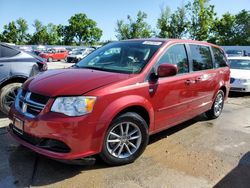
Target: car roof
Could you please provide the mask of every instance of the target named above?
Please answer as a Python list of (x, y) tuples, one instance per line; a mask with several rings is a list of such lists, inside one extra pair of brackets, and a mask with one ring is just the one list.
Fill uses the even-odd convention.
[(229, 61), (231, 58), (232, 60), (236, 59), (241, 60), (250, 60), (250, 57), (246, 56), (240, 56), (236, 57), (237, 56), (233, 57), (228, 57)]
[(200, 41), (188, 39), (173, 39), (165, 38), (167, 39), (163, 38), (143, 38), (141, 39), (134, 39), (122, 40), (125, 41), (150, 41), (155, 42), (170, 43), (168, 42), (173, 43), (187, 43), (194, 44), (205, 45), (212, 46), (223, 49), (219, 46), (211, 43), (209, 43), (205, 41)]

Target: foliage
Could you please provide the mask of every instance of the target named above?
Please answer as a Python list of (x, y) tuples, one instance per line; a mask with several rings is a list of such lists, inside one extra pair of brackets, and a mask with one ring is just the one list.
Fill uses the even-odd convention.
[(197, 40), (203, 41), (204, 40), (208, 40), (210, 36), (210, 30), (215, 20), (216, 13), (215, 13), (214, 9), (214, 5), (209, 5), (209, 1), (211, 0), (194, 0), (193, 3), (190, 2), (185, 6), (187, 10), (189, 13), (189, 27), (188, 27), (190, 38)]
[(235, 31), (235, 38), (232, 42), (238, 45), (250, 45), (250, 11), (242, 10), (240, 13), (236, 14), (235, 19), (236, 17), (234, 29)]
[(210, 42), (222, 45), (235, 45), (232, 43), (235, 37), (235, 27), (234, 29), (236, 19), (234, 15), (229, 14), (231, 13), (226, 13), (224, 14), (223, 14), (221, 19), (217, 18), (216, 19), (212, 27), (212, 34), (209, 40), (209, 42)]
[(87, 14), (80, 13), (78, 14), (76, 14), (69, 19), (69, 26), (64, 28), (65, 29), (64, 31), (67, 36), (66, 38), (75, 39), (76, 42), (80, 45), (84, 43), (87, 44), (93, 44), (97, 41), (99, 41), (102, 35), (102, 30), (98, 28), (96, 23), (94, 20), (90, 19), (85, 15)]
[(33, 26), (35, 29), (35, 31), (31, 38), (30, 43), (33, 44), (41, 44), (39, 45), (49, 44), (48, 41), (49, 36), (48, 38), (48, 36), (47, 27), (42, 24), (42, 22), (36, 19), (34, 22)]
[(164, 8), (166, 9), (162, 9), (160, 16), (157, 21), (157, 28), (160, 29), (158, 36), (162, 38), (182, 38), (185, 34), (187, 32), (188, 22), (186, 16), (185, 17), (186, 13), (185, 7), (178, 7), (176, 11), (172, 14), (170, 14), (170, 10), (169, 7)]
[(214, 23), (212, 30), (212, 31), (213, 36), (208, 40), (211, 42), (221, 45), (250, 45), (250, 11), (242, 10), (242, 11), (235, 15), (228, 13), (223, 14), (221, 19), (217, 18)]
[(11, 21), (9, 24), (5, 25), (4, 26), (4, 30), (2, 34), (3, 42), (12, 43), (17, 43), (18, 33), (18, 29), (14, 21)]
[(130, 39), (135, 38), (147, 38), (152, 36), (152, 31), (149, 25), (145, 21), (146, 17), (147, 19), (147, 14), (143, 12), (139, 11), (137, 14), (137, 18), (134, 21), (130, 15), (127, 16), (128, 22), (129, 23), (126, 23), (122, 20), (118, 20), (117, 23), (117, 27), (115, 30), (117, 33), (116, 37), (120, 40)]
[(27, 21), (22, 18), (20, 18), (16, 20), (17, 27), (18, 31), (18, 35), (17, 38), (18, 44), (24, 44), (28, 41), (29, 37), (28, 32), (27, 34), (28, 28), (28, 26)]

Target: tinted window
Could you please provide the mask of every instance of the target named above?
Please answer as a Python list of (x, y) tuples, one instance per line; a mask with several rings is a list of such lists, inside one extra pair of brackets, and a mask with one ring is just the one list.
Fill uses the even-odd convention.
[(158, 66), (159, 65), (163, 63), (166, 63), (173, 64), (177, 65), (178, 69), (178, 73), (185, 73), (189, 72), (189, 69), (187, 55), (185, 47), (183, 44), (176, 44), (178, 45), (171, 46), (166, 52), (160, 59), (158, 62)]
[(0, 57), (12, 57), (18, 54), (20, 52), (17, 50), (13, 49), (6, 46), (0, 45)]
[(226, 67), (227, 65), (227, 61), (225, 56), (222, 50), (218, 48), (212, 47), (213, 55), (214, 53), (215, 63), (215, 67), (217, 68), (222, 67)]
[(204, 70), (208, 69), (212, 69), (213, 67), (212, 56), (211, 58), (210, 48), (207, 46), (194, 45), (190, 45), (191, 55), (192, 53), (193, 65), (193, 70), (196, 71)]

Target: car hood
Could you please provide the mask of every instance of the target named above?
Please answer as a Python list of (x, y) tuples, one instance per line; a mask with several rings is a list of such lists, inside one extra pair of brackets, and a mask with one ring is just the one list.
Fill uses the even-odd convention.
[(242, 79), (250, 79), (250, 70), (236, 69), (230, 69), (231, 73), (231, 77), (233, 78)]
[(35, 77), (30, 79), (24, 84), (23, 88), (37, 94), (53, 97), (60, 96), (68, 96), (81, 95), (85, 93), (103, 86), (116, 82), (129, 78), (129, 74), (124, 74), (107, 72), (88, 69), (78, 69), (71, 68), (67, 69), (50, 70), (45, 72)]

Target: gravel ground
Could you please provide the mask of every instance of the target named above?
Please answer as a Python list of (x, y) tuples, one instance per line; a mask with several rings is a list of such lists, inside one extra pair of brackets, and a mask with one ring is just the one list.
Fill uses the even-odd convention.
[[(245, 95), (233, 94), (226, 103), (222, 114), (219, 119), (209, 121), (202, 115), (191, 120), (150, 137), (150, 143), (141, 157), (132, 164), (116, 167), (111, 167), (107, 166), (97, 159), (96, 164), (85, 166), (68, 165), (44, 157), (36, 154), (29, 150), (19, 145), (10, 137), (5, 128), (8, 124), (8, 120), (2, 115), (0, 115), (0, 141), (1, 145), (0, 150), (0, 187), (27, 187), (32, 186), (41, 187), (105, 187), (135, 188), (144, 187), (151, 187), (155, 188), (162, 187), (226, 187), (249, 187), (250, 183), (250, 141), (249, 137), (250, 131), (250, 95)], [(49, 68), (58, 68), (70, 65), (58, 62), (54, 62), (49, 65)]]

